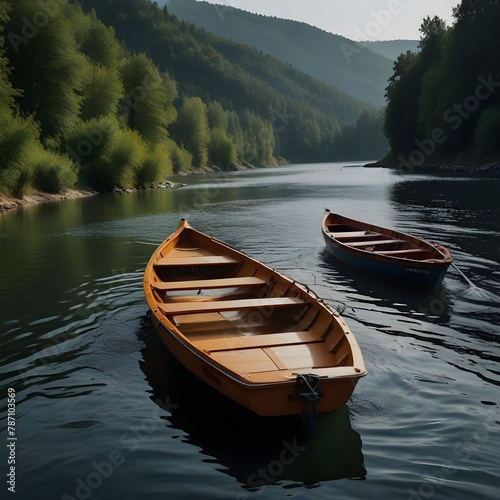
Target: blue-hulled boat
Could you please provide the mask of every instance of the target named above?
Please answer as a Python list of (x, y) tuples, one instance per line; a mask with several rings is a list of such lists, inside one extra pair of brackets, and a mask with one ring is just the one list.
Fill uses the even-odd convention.
[(441, 282), (448, 268), (453, 261), (450, 252), (442, 246), (395, 230), (389, 229), (348, 218), (332, 212), (326, 208), (322, 223), (322, 232), (328, 249), (337, 259), (350, 266), (388, 279), (403, 282), (417, 286), (431, 288)]

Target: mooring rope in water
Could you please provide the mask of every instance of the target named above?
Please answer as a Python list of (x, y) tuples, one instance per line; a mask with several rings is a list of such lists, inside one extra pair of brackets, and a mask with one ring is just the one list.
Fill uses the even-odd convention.
[(468, 283), (471, 287), (477, 287), (460, 269), (455, 263), (450, 263)]
[(498, 297), (494, 294), (483, 289), (474, 284), (460, 269), (456, 264), (452, 262), (451, 264), (459, 273), (466, 281), (470, 285), (470, 289), (464, 293), (471, 291), (475, 294), (471, 298), (475, 298), (480, 300), (491, 301), (497, 301)]

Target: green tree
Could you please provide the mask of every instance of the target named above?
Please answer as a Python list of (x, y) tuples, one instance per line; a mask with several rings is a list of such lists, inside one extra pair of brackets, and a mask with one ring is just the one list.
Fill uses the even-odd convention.
[(100, 21), (96, 19), (92, 23), (89, 29), (85, 33), (81, 42), (80, 49), (93, 64), (106, 68), (111, 69), (117, 68), (120, 51), (120, 46), (115, 36), (115, 33), (112, 27), (107, 27)]
[(232, 140), (235, 145), (237, 152), (237, 158), (239, 162), (243, 162), (244, 136), (240, 120), (238, 114), (234, 111), (232, 111), (227, 113), (228, 121), (228, 126), (227, 131)]
[(178, 113), (174, 128), (176, 141), (189, 151), (193, 156), (193, 166), (196, 168), (202, 168), (206, 166), (208, 159), (208, 145), (210, 141), (210, 135), (207, 112), (207, 107), (199, 97), (192, 97), (185, 100)]
[(74, 163), (70, 159), (69, 157), (45, 150), (40, 147), (34, 162), (34, 173), (33, 184), (35, 188), (43, 192), (52, 193), (62, 193), (67, 189), (72, 187), (76, 184), (78, 177), (78, 173)]
[(232, 170), (237, 162), (238, 161), (236, 145), (223, 129), (219, 128), (213, 128), (210, 133), (210, 142), (208, 146), (208, 158), (211, 163), (226, 170)]
[(193, 164), (193, 155), (185, 149), (181, 147), (173, 140), (169, 139), (167, 143), (173, 172), (177, 174), (183, 172), (188, 172)]
[(435, 114), (440, 93), (440, 88), (443, 84), (442, 79), (447, 70), (442, 61), (446, 46), (448, 30), (445, 22), (437, 16), (425, 18), (420, 28), (421, 36), (419, 44), (420, 51), (419, 60), (419, 64), (422, 73), (420, 97), (418, 116), (418, 135), (421, 137), (427, 137), (432, 134), (432, 130), (439, 126), (438, 122), (439, 118)]
[(244, 132), (243, 160), (255, 166), (269, 166), (277, 163), (273, 155), (276, 143), (273, 128), (271, 124), (254, 113), (246, 110), (243, 115), (242, 124)]
[(500, 106), (496, 106), (483, 111), (477, 123), (474, 133), (475, 145), (477, 153), (482, 156), (490, 155), (496, 152), (500, 149)]
[(172, 161), (169, 152), (167, 142), (152, 145), (148, 149), (142, 163), (138, 168), (136, 175), (137, 180), (136, 185), (143, 187), (147, 187), (163, 181), (168, 174), (172, 173), (173, 169)]
[[(40, 131), (37, 125), (31, 117), (22, 117), (13, 99), (21, 95), (12, 88), (9, 78), (11, 72), (9, 62), (4, 54), (4, 38), (0, 35), (0, 189), (20, 198), (33, 187), (43, 191), (56, 193), (74, 185), (77, 179), (77, 174), (73, 163), (67, 156), (44, 150), (40, 142)], [(5, 1), (0, 0), (0, 34), (3, 30), (3, 26), (9, 19), (8, 14), (9, 6)]]
[(120, 73), (118, 69), (118, 63), (120, 47), (112, 28), (108, 28), (98, 20), (94, 20), (87, 30), (83, 34), (80, 49), (86, 57), (88, 61), (83, 82), (83, 100), (81, 110), (81, 119), (86, 120), (116, 113), (120, 99), (123, 97), (123, 87)]
[(120, 76), (117, 70), (110, 69), (94, 64), (89, 63), (85, 67), (86, 70), (83, 79), (83, 97), (80, 115), (81, 119), (85, 121), (103, 116), (116, 114), (120, 101), (123, 96), (123, 87)]
[(11, 68), (8, 60), (5, 56), (5, 41), (2, 33), (4, 28), (4, 24), (8, 22), (9, 18), (8, 13), (10, 10), (10, 6), (6, 0), (0, 0), (0, 113), (8, 113), (14, 108), (15, 104), (14, 98), (19, 96), (19, 93), (14, 90), (10, 81)]
[(388, 103), (385, 112), (384, 131), (389, 141), (392, 151), (397, 154), (410, 152), (414, 147), (414, 142), (418, 137), (418, 115), (420, 92), (420, 83), (421, 73), (418, 65), (419, 59), (418, 54), (409, 51), (400, 55), (394, 64), (394, 74), (390, 77), (386, 91), (386, 96)]
[(462, 0), (460, 4), (453, 8), (453, 15), (457, 22), (457, 23), (473, 21), (478, 17), (486, 13), (490, 14), (493, 8), (499, 8), (498, 0)]
[(171, 88), (167, 88), (164, 80), (152, 62), (145, 54), (142, 53), (122, 60), (120, 67), (125, 93), (120, 109), (130, 130), (137, 130), (146, 141), (154, 143), (165, 141), (168, 136), (167, 128), (176, 116), (168, 92)]
[(120, 128), (118, 120), (114, 117), (109, 116), (97, 119), (93, 119), (82, 123), (67, 134), (65, 144), (67, 153), (79, 166), (80, 180), (86, 185), (99, 191), (104, 191), (116, 185), (109, 177), (102, 159), (113, 146), (115, 139), (120, 133)]
[(107, 191), (117, 188), (134, 188), (137, 184), (137, 176), (147, 160), (148, 153), (146, 144), (140, 134), (136, 131), (125, 129), (118, 129), (117, 133), (111, 137), (110, 145), (101, 159), (101, 161), (105, 175), (103, 188)]
[(35, 162), (35, 154), (38, 150), (40, 146), (39, 139), (39, 131), (32, 119), (22, 119), (7, 112), (0, 112), (0, 189), (17, 197), (22, 197), (30, 187), (33, 179), (34, 166)]
[(355, 150), (351, 152), (351, 157), (356, 157), (360, 159), (381, 158), (385, 157), (388, 152), (388, 143), (382, 132), (382, 123), (383, 117), (382, 112), (370, 112), (365, 110), (358, 119), (355, 127), (356, 145)]
[(33, 114), (40, 123), (43, 136), (58, 136), (71, 129), (78, 123), (81, 98), (80, 94), (82, 77), (82, 55), (78, 52), (70, 21), (65, 16), (65, 10), (61, 5), (49, 12), (41, 8), (38, 3), (27, 0), (17, 0), (13, 4), (10, 20), (8, 24), (8, 56), (14, 69), (12, 73), (12, 82), (15, 88), (21, 89), (23, 93), (19, 103), (24, 113)]
[(437, 16), (432, 17), (428, 16), (423, 21), (420, 27), (421, 39), (420, 37), (419, 47), (421, 51), (421, 56), (424, 60), (424, 64), (428, 67), (436, 63), (442, 52), (444, 45), (447, 32), (447, 26), (445, 22)]
[(229, 120), (228, 113), (225, 111), (220, 103), (216, 101), (211, 101), (207, 107), (209, 127), (213, 129), (217, 128), (226, 131), (228, 130)]
[[(67, 138), (67, 152), (80, 166), (80, 171), (83, 182), (98, 191), (110, 191), (116, 188), (130, 188), (136, 186), (138, 179), (144, 184), (148, 183), (153, 176), (146, 170), (156, 168), (147, 163), (155, 163), (154, 157), (159, 152), (152, 146), (148, 151), (148, 145), (137, 131), (121, 127), (116, 117), (107, 116), (99, 119), (94, 119), (84, 123), (70, 133)], [(162, 171), (163, 165), (157, 171)]]
[[(448, 132), (446, 142), (440, 146), (441, 153), (448, 156), (471, 150), (475, 144), (475, 129), (483, 111), (500, 102), (499, 93), (488, 84), (482, 86), (483, 93), (480, 99), (475, 95), (479, 85), (489, 79), (497, 82), (500, 77), (498, 48), (500, 44), (500, 33), (498, 29), (498, 20), (500, 16), (500, 1), (481, 1), (463, 0), (454, 11), (455, 22), (446, 39), (445, 51), (432, 69), (433, 74), (426, 79), (432, 81), (432, 88), (423, 87), (422, 102), (427, 104), (427, 109), (435, 108), (432, 115), (433, 121), (427, 120), (427, 130), (445, 126)], [(431, 92), (435, 97), (434, 102), (428, 98)]]

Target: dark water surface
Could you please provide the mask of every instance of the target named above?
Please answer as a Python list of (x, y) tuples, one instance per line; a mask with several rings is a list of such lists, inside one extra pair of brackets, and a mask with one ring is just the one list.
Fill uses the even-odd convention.
[[(320, 164), (184, 178), (187, 187), (91, 198), (32, 207), (0, 215), (1, 498), (8, 498), (7, 458), (15, 458), (16, 499), (67, 499), (319, 499), (345, 498), (394, 499), (498, 499), (500, 486), (500, 180), (400, 175), (388, 171), (333, 164)], [(360, 382), (348, 405), (335, 414), (322, 415), (314, 425), (298, 419), (261, 419), (213, 393), (178, 364), (157, 339), (147, 319), (141, 274), (155, 246), (176, 228), (180, 217), (187, 217), (191, 224), (307, 284), (334, 304), (345, 307), (344, 316), (361, 346), (369, 372)], [(473, 287), (452, 267), (441, 286), (427, 293), (404, 289), (345, 268), (327, 256), (319, 229), (324, 207), (352, 217), (401, 229), (443, 244), (450, 249), (460, 270), (478, 287)], [(14, 457), (7, 432), (7, 399), (9, 387), (16, 394)]]

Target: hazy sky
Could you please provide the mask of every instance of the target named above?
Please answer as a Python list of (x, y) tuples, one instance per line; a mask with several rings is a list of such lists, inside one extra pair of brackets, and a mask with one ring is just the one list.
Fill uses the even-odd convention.
[[(457, 0), (206, 0), (210, 3), (229, 6), (244, 10), (261, 14), (300, 21), (316, 26), (326, 31), (341, 35), (356, 41), (369, 40), (420, 39), (419, 28), (424, 17), (438, 15), (450, 25), (452, 21), (452, 8), (461, 2)], [(214, 7), (218, 10), (219, 17), (224, 18), (224, 7)]]

